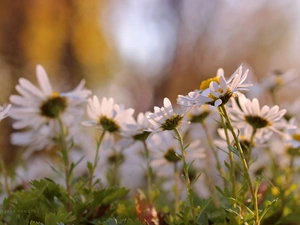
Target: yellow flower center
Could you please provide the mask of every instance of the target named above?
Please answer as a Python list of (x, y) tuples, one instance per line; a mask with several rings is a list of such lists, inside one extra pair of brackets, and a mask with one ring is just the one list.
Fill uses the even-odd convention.
[(204, 90), (208, 88), (211, 82), (214, 81), (218, 83), (219, 85), (220, 83), (219, 78), (217, 75), (216, 77), (210, 78), (201, 82), (200, 86), (200, 90)]
[(279, 86), (283, 84), (284, 82), (284, 80), (282, 76), (276, 76), (275, 80), (277, 85)]
[(58, 97), (59, 96), (59, 92), (55, 91), (52, 93), (52, 97)]
[(210, 93), (208, 95), (209, 98), (216, 100), (217, 98)]
[(300, 142), (300, 134), (294, 133), (296, 134), (292, 134), (294, 135), (292, 136), (294, 140), (295, 140), (299, 142)]

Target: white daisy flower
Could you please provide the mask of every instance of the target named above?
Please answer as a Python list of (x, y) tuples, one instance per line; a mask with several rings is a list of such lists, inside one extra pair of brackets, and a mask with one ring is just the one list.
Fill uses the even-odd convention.
[(156, 131), (173, 130), (178, 127), (181, 123), (184, 115), (184, 110), (180, 113), (178, 114), (174, 112), (172, 105), (169, 99), (168, 98), (164, 98), (164, 107), (158, 108), (160, 107), (155, 106), (154, 109), (154, 113), (148, 113), (147, 117), (149, 121), (153, 126), (154, 130), (153, 129), (154, 133)]
[(35, 156), (28, 158), (26, 158), (26, 166), (20, 165), (19, 164), (15, 170), (16, 178), (16, 180), (13, 187), (16, 188), (21, 186), (26, 189), (30, 187), (30, 182), (33, 180), (38, 180), (42, 179), (46, 177), (55, 180), (59, 183), (63, 183), (63, 180), (59, 176), (51, 167), (57, 168), (58, 166), (57, 162), (46, 155), (37, 155), (39, 156)]
[[(267, 147), (267, 142), (270, 140), (272, 132), (268, 132), (267, 134), (263, 134), (262, 132), (258, 132), (255, 134), (254, 141), (251, 151), (251, 156), (249, 150), (251, 141), (252, 131), (252, 127), (247, 126), (239, 130), (235, 128), (235, 134), (239, 134), (238, 138), (246, 158), (249, 163), (249, 171), (251, 176), (255, 177), (263, 172), (267, 172), (270, 166), (271, 162), (267, 154), (262, 148)], [(217, 131), (221, 139), (214, 140), (214, 144), (220, 149), (219, 154), (222, 161), (228, 160), (228, 154), (224, 153), (229, 151), (228, 148), (225, 131), (224, 129), (218, 129)], [(231, 132), (228, 132), (229, 141), (234, 147), (234, 138)], [(235, 161), (239, 163), (239, 160)]]
[(148, 131), (153, 129), (153, 126), (147, 118), (150, 113), (151, 112), (146, 112), (144, 113), (140, 112), (137, 116), (136, 122), (133, 124), (128, 124), (127, 127), (126, 136), (129, 136), (138, 141), (142, 141), (146, 140), (151, 131)]
[[(33, 129), (22, 132), (18, 132), (12, 135), (12, 144), (19, 145), (30, 144), (32, 148), (37, 150), (50, 145), (51, 140), (44, 142), (40, 142), (44, 137), (48, 137), (48, 135), (52, 134), (51, 139), (57, 135), (60, 129), (58, 119), (69, 129), (79, 122), (79, 117), (83, 114), (84, 110), (82, 109), (81, 105), (91, 92), (84, 88), (85, 81), (83, 79), (76, 88), (69, 92), (60, 93), (53, 90), (46, 72), (42, 66), (39, 64), (36, 68), (36, 73), (39, 87), (36, 86), (28, 80), (24, 78), (19, 78), (19, 83), (16, 88), (20, 95), (10, 95), (10, 101), (14, 105), (9, 114), (10, 117), (16, 120), (12, 125), (14, 129)], [(33, 136), (37, 132), (37, 138)], [(37, 144), (35, 147), (33, 143)]]
[[(248, 148), (250, 144), (253, 131), (253, 128), (250, 126), (246, 126), (244, 127), (239, 129), (235, 129), (235, 133), (238, 134), (238, 138), (241, 145), (243, 149)], [(259, 131), (258, 130), (255, 134), (253, 141), (253, 146), (251, 147), (265, 147), (266, 141), (267, 143), (270, 139), (272, 134), (273, 133), (269, 131), (266, 133)], [(217, 130), (218, 135), (224, 140), (215, 140), (214, 142), (219, 148), (226, 147), (227, 147), (226, 136), (225, 131), (222, 127)], [(228, 136), (229, 140), (230, 143), (234, 143), (234, 138), (231, 132), (228, 132)]]
[(200, 105), (207, 104), (212, 105), (217, 107), (218, 106), (226, 104), (233, 95), (238, 93), (243, 90), (248, 90), (248, 87), (253, 86), (250, 84), (244, 84), (245, 79), (246, 81), (247, 75), (249, 70), (246, 70), (243, 74), (243, 69), (241, 65), (234, 74), (227, 80), (224, 77), (224, 72), (222, 68), (218, 69), (216, 77), (203, 81), (200, 86), (200, 90), (198, 90), (191, 92), (186, 96), (179, 95), (177, 101), (182, 107), (189, 107), (195, 105)]
[(87, 112), (88, 115), (92, 120), (82, 122), (82, 126), (92, 127), (106, 131), (110, 133), (121, 133), (127, 130), (127, 125), (135, 122), (133, 117), (134, 109), (130, 108), (126, 110), (123, 105), (115, 104), (113, 98), (106, 99), (108, 98), (104, 97), (100, 103), (97, 96), (93, 96), (93, 97), (88, 99)]
[(292, 69), (285, 72), (278, 70), (271, 71), (263, 80), (261, 86), (266, 90), (272, 91), (285, 85), (291, 84), (293, 82), (297, 81), (300, 77), (296, 70)]
[[(180, 168), (182, 167), (180, 146), (179, 141), (175, 139), (171, 133), (167, 132), (160, 132), (155, 134), (149, 139), (148, 146), (150, 152), (150, 156), (152, 159), (151, 166), (157, 171), (158, 175), (164, 176), (165, 175), (169, 176), (174, 170), (174, 164), (178, 164)], [(201, 143), (198, 139), (194, 141), (192, 141), (186, 150), (186, 159), (187, 163), (191, 163), (194, 159), (197, 165), (197, 161), (206, 157), (205, 150), (201, 147)]]
[(230, 116), (234, 124), (238, 128), (242, 128), (246, 126), (250, 126), (258, 132), (263, 132), (268, 133), (269, 131), (277, 133), (282, 135), (282, 132), (280, 130), (286, 127), (286, 122), (282, 119), (286, 111), (285, 109), (279, 110), (279, 107), (277, 105), (270, 108), (270, 107), (266, 105), (261, 108), (260, 107), (258, 99), (255, 98), (252, 100), (249, 99), (242, 95), (236, 99), (232, 101), (232, 106), (227, 108), (230, 113)]
[(8, 116), (9, 111), (11, 108), (11, 104), (10, 104), (5, 107), (5, 108), (0, 106), (0, 121), (1, 121)]
[[(59, 123), (60, 122), (56, 121), (42, 126), (36, 129), (29, 129), (19, 132), (15, 132), (11, 134), (11, 143), (18, 146), (26, 146), (26, 152), (24, 152), (24, 157), (29, 157), (34, 151), (39, 150), (46, 149), (50, 149), (56, 145), (57, 135), (60, 131), (59, 130)], [(68, 128), (67, 138), (66, 136), (67, 141), (73, 141), (74, 145), (80, 148), (84, 148), (88, 141), (86, 138), (87, 134), (83, 133), (81, 127), (79, 126), (80, 122), (79, 120), (77, 126), (74, 124)]]
[[(153, 130), (153, 126), (149, 121), (146, 116), (151, 112), (146, 112), (144, 113), (140, 112), (137, 117), (135, 123), (129, 124), (126, 125), (126, 130), (123, 131), (123, 138), (115, 145), (122, 147), (120, 148), (125, 148), (136, 143), (140, 143), (142, 147), (143, 144), (142, 142), (146, 141), (151, 133), (150, 129), (151, 130)], [(140, 148), (143, 149), (143, 147)]]
[(295, 117), (292, 117), (288, 122), (289, 126), (290, 125), (295, 127), (292, 129), (286, 129), (286, 130), (285, 134), (283, 138), (285, 142), (291, 146), (293, 148), (300, 148), (300, 132), (299, 123)]
[(300, 119), (299, 110), (300, 112), (300, 99), (296, 99), (295, 101), (291, 102), (286, 102), (288, 101), (282, 102), (281, 106), (286, 109), (287, 109), (287, 113), (284, 115), (285, 119), (289, 120), (290, 119), (294, 117), (299, 121)]
[(196, 106), (192, 107), (186, 115), (184, 119), (187, 119), (192, 124), (196, 124), (200, 123), (200, 124), (206, 121), (207, 121), (208, 117), (216, 113), (215, 109), (216, 109), (215, 107), (211, 107), (207, 105), (202, 105), (200, 106)]
[[(151, 162), (151, 166), (155, 172), (159, 177), (163, 178), (164, 181), (162, 185), (162, 189), (169, 190), (174, 186), (175, 178), (174, 174), (176, 170), (179, 174), (183, 174), (183, 167), (181, 159), (181, 155), (180, 146), (179, 142), (173, 137), (172, 133), (168, 132), (158, 132), (149, 138), (148, 147), (149, 145), (150, 157), (152, 158)], [(189, 163), (193, 162), (192, 166), (189, 169), (189, 173), (191, 181), (197, 176), (199, 172), (203, 167), (203, 163), (202, 159), (206, 157), (205, 149), (201, 147), (201, 142), (198, 140), (195, 141), (192, 141), (186, 150), (186, 161), (189, 165)], [(180, 178), (179, 180), (179, 191), (181, 195), (184, 194), (186, 187)]]
[(293, 168), (295, 169), (300, 167), (300, 148), (298, 147), (294, 147), (292, 146), (292, 142), (290, 141), (295, 141), (293, 144), (295, 145), (293, 146), (297, 146), (297, 140), (290, 140), (285, 136), (276, 136), (271, 140), (270, 147), (270, 152), (273, 156), (275, 161), (276, 166), (278, 166), (281, 168), (291, 167), (291, 161), (293, 161)]
[(46, 126), (41, 126), (40, 128), (34, 129), (29, 129), (24, 131), (12, 133), (10, 139), (11, 139), (11, 143), (18, 146), (26, 146), (27, 148), (25, 154), (28, 157), (32, 152), (36, 150), (46, 149), (50, 149), (56, 144), (53, 140), (54, 137), (55, 139), (55, 132), (52, 132), (50, 127), (45, 125)]

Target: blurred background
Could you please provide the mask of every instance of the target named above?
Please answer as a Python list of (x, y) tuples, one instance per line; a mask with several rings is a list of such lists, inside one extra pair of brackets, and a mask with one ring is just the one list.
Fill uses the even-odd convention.
[[(62, 91), (72, 90), (83, 77), (87, 80), (87, 87), (100, 97), (114, 97), (116, 102), (135, 108), (136, 112), (152, 110), (154, 105), (161, 106), (163, 97), (169, 97), (174, 104), (178, 94), (185, 94), (197, 88), (202, 80), (215, 75), (218, 68), (223, 67), (225, 71), (225, 76), (229, 77), (241, 63), (250, 67), (259, 80), (272, 70), (279, 69), (285, 71), (293, 68), (299, 71), (300, 29), (300, 1), (295, 0), (136, 0), (0, 0), (0, 75), (1, 85), (0, 106), (8, 102), (9, 95), (15, 93), (15, 87), (20, 77), (26, 77), (36, 84), (35, 69), (36, 64), (43, 64), (54, 87)], [(1, 135), (0, 148), (9, 150), (1, 152), (4, 160), (10, 160), (14, 146), (9, 145), (9, 135), (12, 131), (10, 118), (0, 122)]]

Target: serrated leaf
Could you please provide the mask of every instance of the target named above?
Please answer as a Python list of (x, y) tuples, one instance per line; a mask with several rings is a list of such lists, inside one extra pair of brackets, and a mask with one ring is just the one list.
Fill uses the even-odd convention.
[(107, 189), (104, 199), (102, 200), (102, 204), (109, 204), (126, 196), (129, 192), (129, 190), (125, 188), (110, 188), (112, 189)]
[(31, 220), (30, 225), (43, 225), (45, 224), (38, 222), (32, 221)]
[(70, 211), (70, 213), (58, 212), (57, 214), (53, 213), (49, 213), (45, 215), (45, 225), (52, 225), (56, 224), (63, 225), (66, 223), (69, 223), (75, 220), (76, 219), (75, 216), (72, 215)]

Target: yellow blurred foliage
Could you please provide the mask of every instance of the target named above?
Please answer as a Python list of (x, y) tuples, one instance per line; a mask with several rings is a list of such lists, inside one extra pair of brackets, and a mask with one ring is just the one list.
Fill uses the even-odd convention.
[(30, 7), (26, 7), (25, 11), (26, 19), (21, 38), (21, 43), (25, 60), (33, 63), (37, 63), (41, 61), (60, 61), (64, 55), (66, 50), (66, 45), (71, 44), (72, 52), (77, 60), (82, 64), (86, 66), (93, 66), (101, 64), (102, 61), (108, 58), (109, 50), (105, 41), (103, 33), (100, 28), (99, 23), (99, 15), (103, 2), (93, 0), (61, 1), (56, 1), (55, 4), (50, 0), (35, 0), (30, 2)]
[(84, 1), (80, 0), (76, 1), (77, 11), (76, 16), (77, 14), (76, 20), (74, 24), (76, 28), (72, 30), (72, 35), (71, 39), (75, 52), (76, 57), (80, 62), (89, 66), (95, 66), (108, 59), (109, 49), (104, 37), (103, 33), (99, 25), (99, 15), (103, 2), (103, 0), (101, 5), (101, 2), (96, 0), (86, 0)]
[(31, 2), (30, 1), (31, 7), (26, 7), (25, 12), (27, 20), (23, 29), (21, 40), (21, 44), (23, 48), (24, 59), (33, 62), (43, 61), (48, 60), (56, 60), (62, 57), (63, 50), (66, 41), (68, 29), (68, 20), (70, 16), (70, 12), (69, 8), (65, 3), (65, 1), (58, 1), (53, 5), (53, 1), (45, 0), (43, 1), (35, 0)]

